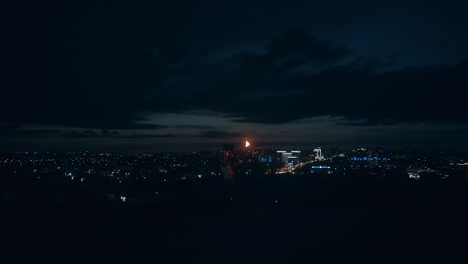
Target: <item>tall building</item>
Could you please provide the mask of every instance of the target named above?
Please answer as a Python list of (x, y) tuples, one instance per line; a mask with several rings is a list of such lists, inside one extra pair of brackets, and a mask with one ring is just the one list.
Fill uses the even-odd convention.
[(282, 150), (278, 151), (277, 152), (278, 159), (282, 162), (287, 163), (291, 163), (296, 164), (299, 162), (300, 156), (300, 151), (296, 150), (289, 152)]
[(322, 147), (320, 147), (322, 146), (318, 147), (315, 149), (314, 150), (315, 154), (316, 152), (315, 159), (318, 160), (323, 160), (324, 158), (322, 154)]

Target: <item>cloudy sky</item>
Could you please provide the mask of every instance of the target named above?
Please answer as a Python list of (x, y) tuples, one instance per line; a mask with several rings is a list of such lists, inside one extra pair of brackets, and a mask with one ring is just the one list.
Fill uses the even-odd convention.
[(0, 101), (0, 151), (82, 150), (103, 151), (180, 151), (196, 149), (218, 149), (223, 142), (238, 142), (247, 136), (256, 146), (307, 149), (317, 145), (347, 147), (380, 145), (389, 148), (408, 146), (431, 148), (437, 147), (468, 148), (468, 33), (468, 1), (412, 1), (408, 0), (354, 1), (337, 0), (317, 1), (216, 0), (128, 1), (31, 1), (15, 1), (3, 10), (6, 28), (5, 68)]

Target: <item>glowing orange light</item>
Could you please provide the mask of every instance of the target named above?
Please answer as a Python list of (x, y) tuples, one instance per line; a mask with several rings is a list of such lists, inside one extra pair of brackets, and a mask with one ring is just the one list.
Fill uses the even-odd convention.
[(250, 146), (250, 142), (249, 144), (248, 140), (245, 141), (245, 146), (246, 148)]

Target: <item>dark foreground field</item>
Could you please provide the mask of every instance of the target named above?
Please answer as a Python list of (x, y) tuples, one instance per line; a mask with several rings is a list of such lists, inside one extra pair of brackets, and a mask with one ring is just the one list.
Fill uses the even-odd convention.
[(162, 207), (133, 205), (117, 206), (113, 205), (101, 206), (84, 205), (52, 206), (12, 206), (2, 207), (2, 237), (5, 263), (16, 260), (25, 263), (49, 263), (53, 261), (64, 263), (112, 263), (116, 262), (139, 263), (160, 263), (186, 261), (199, 263), (282, 262), (316, 261), (316, 263), (448, 263), (463, 263), (466, 256), (468, 229), (465, 208), (380, 208), (323, 208), (300, 206), (248, 206), (213, 208)]
[[(158, 188), (158, 195), (144, 196), (146, 188), (129, 186), (121, 191), (105, 186), (98, 188), (94, 185), (40, 184), (5, 185), (1, 210), (2, 259), (1, 263), (48, 263), (52, 262), (67, 263), (179, 263), (183, 261), (192, 263), (264, 263), (273, 262), (292, 263), (304, 261), (311, 263), (466, 263), (468, 246), (467, 181), (463, 179), (418, 181), (374, 179), (368, 178), (344, 179), (284, 175), (272, 177), (250, 177), (238, 182), (237, 188), (230, 190), (223, 188), (223, 180), (217, 178), (166, 184)], [(111, 191), (116, 192), (114, 200), (106, 198)], [(120, 197), (125, 194), (128, 199), (124, 202)]]

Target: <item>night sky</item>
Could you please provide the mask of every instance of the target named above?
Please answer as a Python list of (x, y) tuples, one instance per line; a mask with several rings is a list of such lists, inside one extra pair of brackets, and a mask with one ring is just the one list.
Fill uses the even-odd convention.
[(361, 146), (436, 148), (443, 147), (468, 149), (468, 1), (441, 0), (297, 1), (207, 1), (85, 1), (79, 0), (39, 1), (18, 1), (3, 7), (4, 27), (4, 74), (0, 100), (0, 151), (182, 151), (198, 149), (220, 149), (221, 143), (241, 141), (246, 136), (255, 146), (306, 149), (319, 145), (347, 148)]

